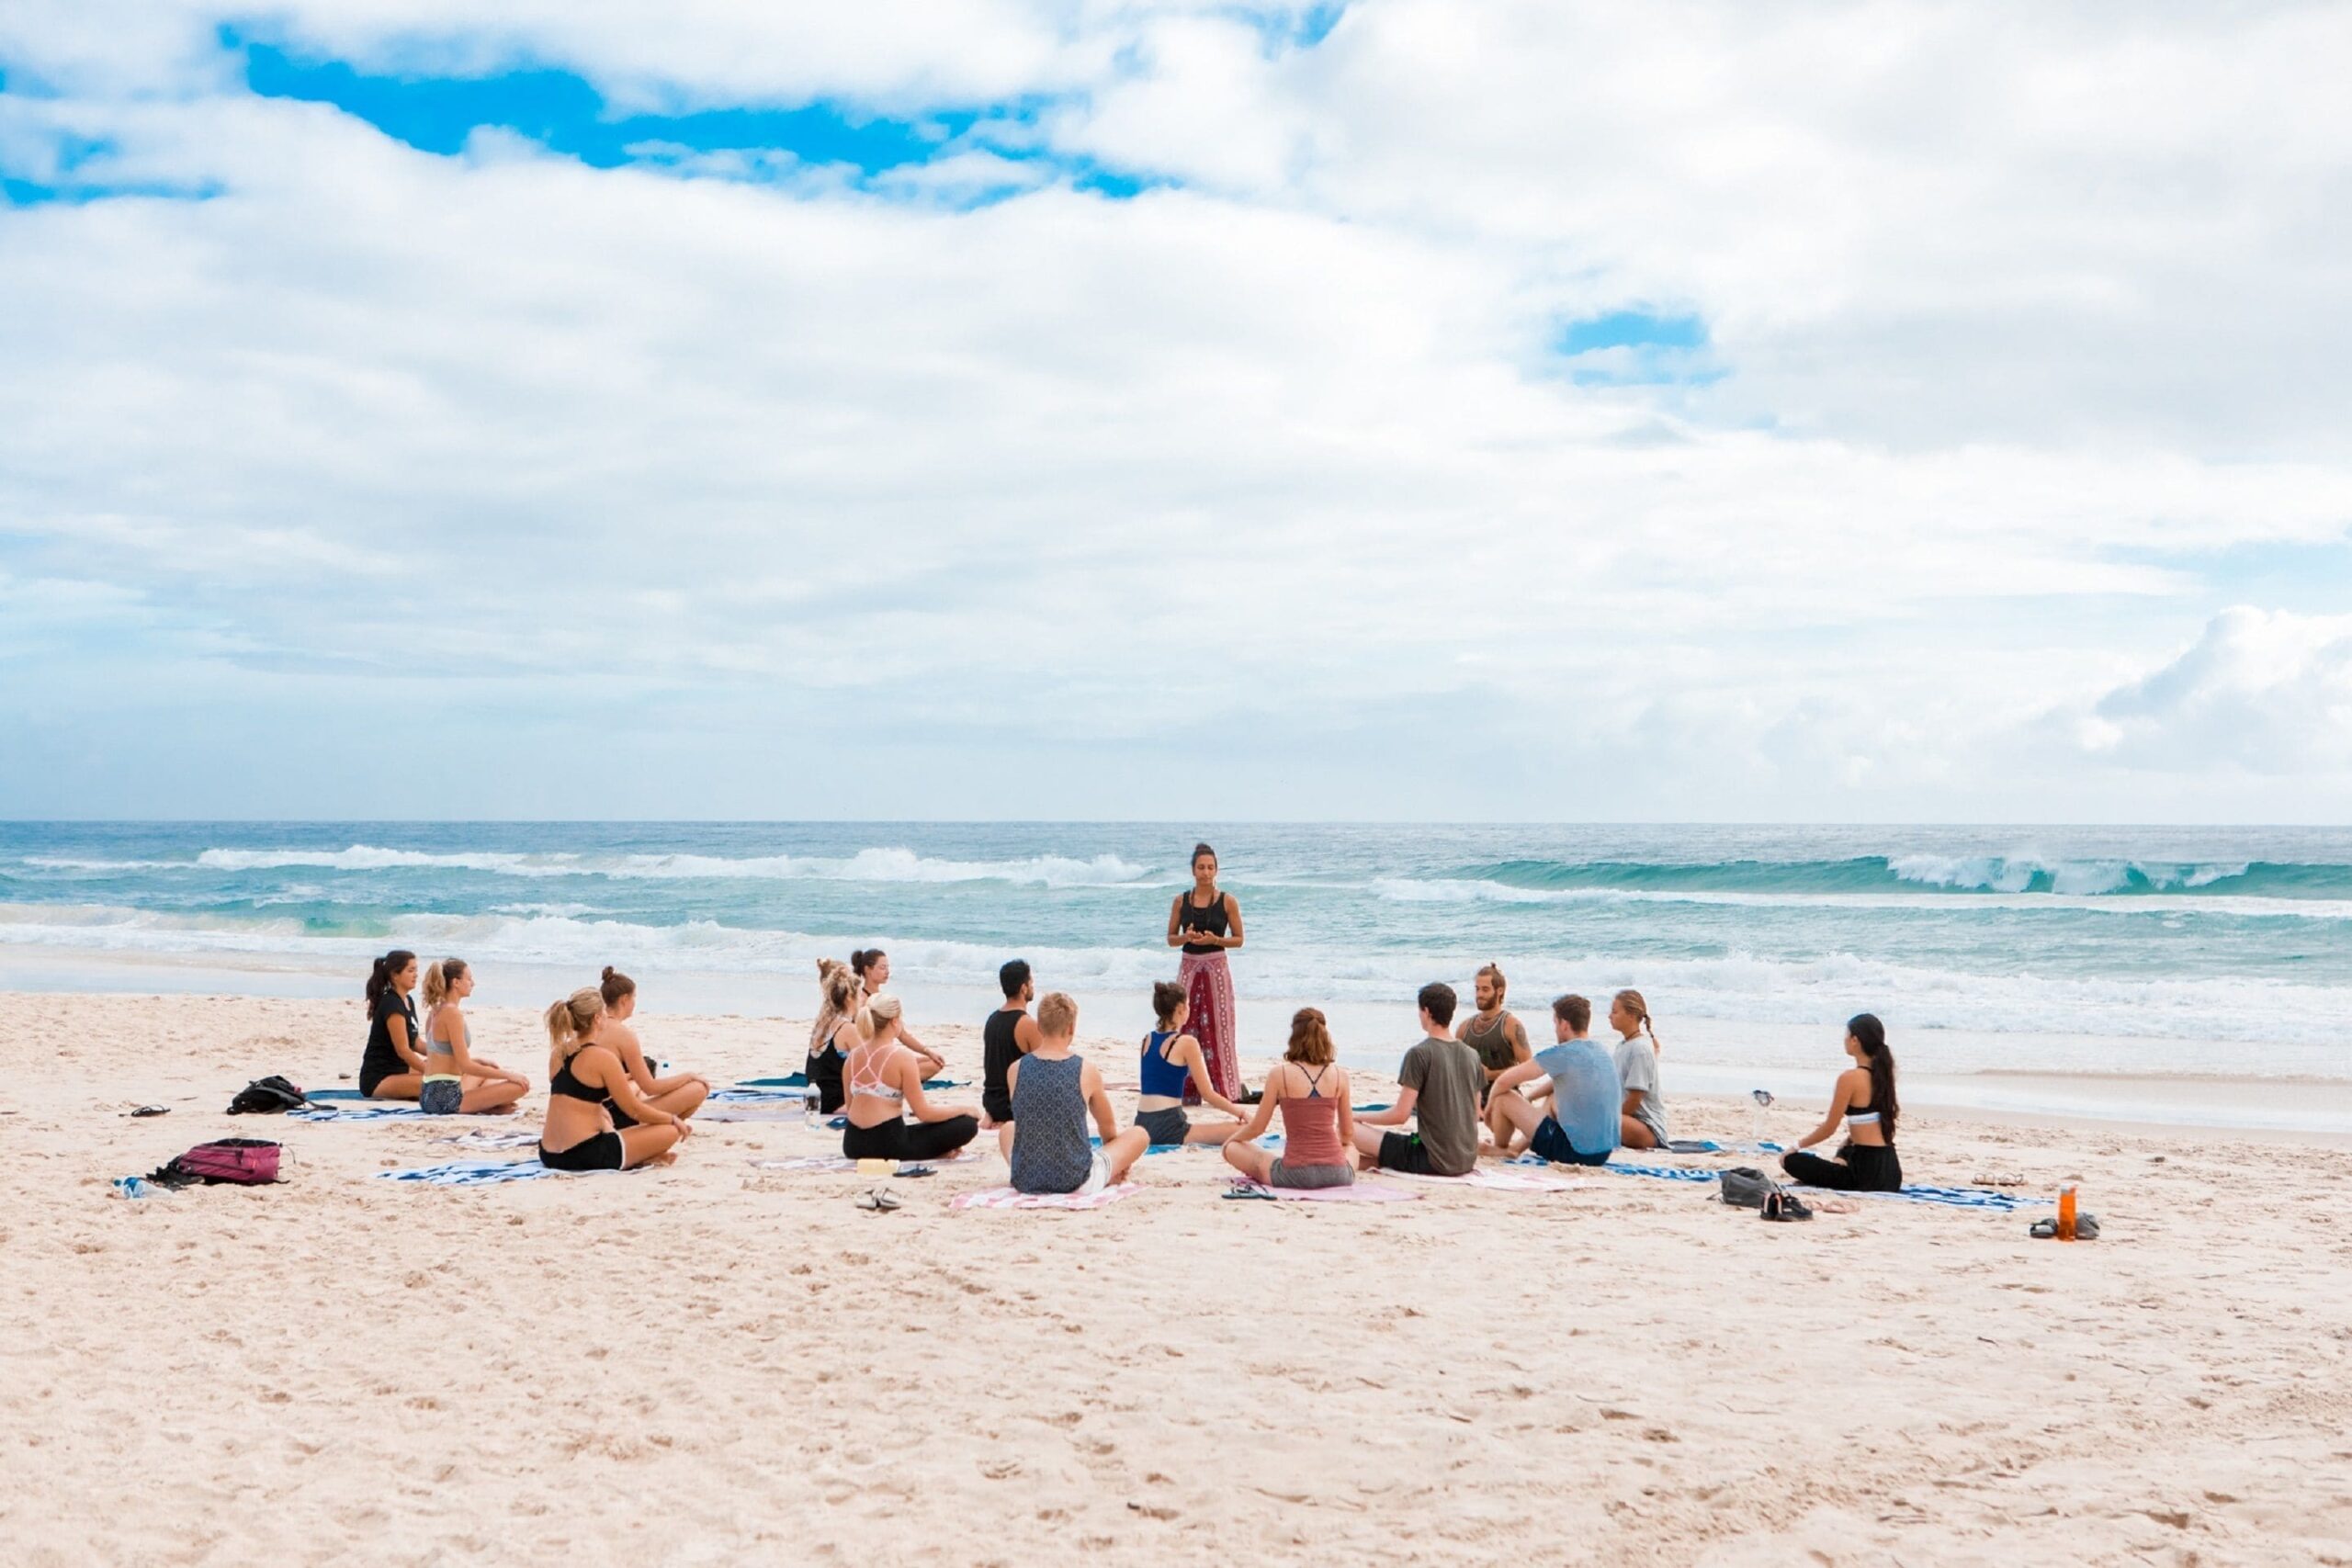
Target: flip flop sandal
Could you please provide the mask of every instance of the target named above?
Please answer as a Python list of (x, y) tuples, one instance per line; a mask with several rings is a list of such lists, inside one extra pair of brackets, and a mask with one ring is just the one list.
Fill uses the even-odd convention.
[(935, 1175), (935, 1168), (925, 1164), (907, 1164), (899, 1167), (894, 1174), (899, 1179), (919, 1179)]
[(2029, 1232), (2030, 1237), (2037, 1239), (2054, 1239), (2057, 1234), (2057, 1222), (2052, 1218), (2042, 1218), (2030, 1224)]
[(1220, 1195), (1223, 1199), (1232, 1201), (1275, 1201), (1271, 1193), (1255, 1190), (1248, 1185), (1237, 1182), (1227, 1190)]
[(1780, 1222), (1809, 1221), (1814, 1218), (1814, 1211), (1793, 1193), (1778, 1190), (1767, 1194), (1758, 1216), (1766, 1221)]
[(127, 1114), (133, 1118), (147, 1118), (169, 1114), (170, 1107), (150, 1104), (141, 1106)]

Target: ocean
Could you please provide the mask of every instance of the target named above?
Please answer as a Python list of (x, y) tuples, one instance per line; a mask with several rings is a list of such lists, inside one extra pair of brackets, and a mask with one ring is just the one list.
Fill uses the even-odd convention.
[(1510, 976), (1512, 1002), (1541, 1035), (1551, 995), (1638, 987), (1649, 998), (1671, 1070), (1709, 1088), (1813, 1081), (1838, 1066), (1839, 1023), (1859, 1010), (1885, 1018), (1906, 1071), (1959, 1082), (1977, 1074), (2352, 1083), (2352, 830), (2333, 829), (1827, 828), (1335, 825), (310, 823), (0, 823), (0, 987), (355, 992), (370, 954), (394, 945), (465, 956), (481, 970), (484, 1001), (545, 1002), (541, 993), (616, 963), (646, 985), (648, 1009), (809, 1013), (818, 955), (884, 945), (910, 1006), (980, 1016), (1000, 962), (1017, 953), (1091, 1008), (1086, 1028), (1140, 1028), (1149, 985), (1175, 969), (1160, 934), (1196, 836), (1216, 843), (1249, 934), (1233, 959), (1248, 1050), (1272, 1051), (1291, 1006), (1325, 1005), (1349, 1057), (1388, 1065), (1411, 1036), (1412, 991), (1435, 977), (1467, 991), (1474, 969), (1493, 960)]

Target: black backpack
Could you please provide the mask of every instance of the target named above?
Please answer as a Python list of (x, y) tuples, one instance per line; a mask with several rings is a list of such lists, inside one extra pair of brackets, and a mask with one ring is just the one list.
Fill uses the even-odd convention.
[(251, 1082), (236, 1095), (228, 1108), (228, 1114), (275, 1113), (305, 1107), (309, 1103), (303, 1090), (281, 1076), (273, 1075)]

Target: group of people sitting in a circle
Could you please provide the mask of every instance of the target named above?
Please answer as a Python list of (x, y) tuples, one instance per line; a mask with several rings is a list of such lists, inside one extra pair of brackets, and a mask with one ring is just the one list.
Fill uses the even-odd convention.
[[(911, 1032), (899, 1000), (881, 989), (890, 976), (887, 953), (870, 949), (819, 964), (821, 999), (804, 1068), (825, 1113), (842, 1116), (843, 1156), (906, 1162), (953, 1157), (991, 1128), (1019, 1191), (1087, 1193), (1118, 1182), (1150, 1147), (1216, 1143), (1233, 1169), (1265, 1186), (1298, 1189), (1350, 1185), (1362, 1168), (1442, 1178), (1468, 1173), (1482, 1155), (1591, 1166), (1607, 1162), (1619, 1148), (1657, 1149), (1668, 1144), (1655, 1033), (1640, 992), (1617, 991), (1606, 1017), (1618, 1040), (1608, 1049), (1589, 1037), (1593, 1007), (1579, 994), (1554, 999), (1554, 1043), (1537, 1053), (1506, 1004), (1507, 981), (1496, 964), (1477, 972), (1475, 1010), (1456, 1032), (1457, 993), (1442, 982), (1423, 987), (1416, 998), (1424, 1037), (1405, 1053), (1394, 1104), (1355, 1108), (1323, 1011), (1305, 1007), (1294, 1015), (1283, 1054), (1249, 1104), (1219, 1092), (1200, 1041), (1188, 1032), (1188, 988), (1173, 981), (1154, 986), (1155, 1027), (1141, 1042), (1136, 1114), (1122, 1128), (1097, 1067), (1074, 1052), (1079, 1006), (1061, 991), (1037, 996), (1030, 964), (1016, 958), (999, 971), (1003, 1001), (983, 1026), (983, 1085), (978, 1108), (933, 1100), (944, 1059)], [(608, 966), (601, 981), (548, 1008), (549, 1100), (538, 1153), (548, 1167), (569, 1170), (616, 1169), (670, 1157), (710, 1087), (695, 1074), (656, 1077), (632, 1026), (636, 983)], [(424, 1024), (408, 998), (419, 977), (415, 954), (398, 950), (377, 961), (368, 987), (371, 1024), (359, 1087), (369, 1099), (414, 1100), (431, 1114), (510, 1112), (529, 1087), (526, 1077), (473, 1053), (462, 1006), (474, 983), (463, 960), (441, 959), (424, 972)], [(1849, 1021), (1844, 1045), (1854, 1065), (1838, 1077), (1826, 1117), (1781, 1163), (1797, 1181), (1858, 1191), (1899, 1190), (1894, 1064), (1880, 1020), (1864, 1013)], [(1808, 1152), (1843, 1127), (1849, 1138), (1833, 1159)], [(1283, 1136), (1279, 1154), (1256, 1145), (1279, 1115)], [(1193, 1121), (1193, 1103), (1218, 1119)]]

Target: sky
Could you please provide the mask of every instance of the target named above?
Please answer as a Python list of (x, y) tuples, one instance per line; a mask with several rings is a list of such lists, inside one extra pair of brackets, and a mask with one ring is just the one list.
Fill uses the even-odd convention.
[(2345, 6), (1590, 5), (1545, 0), (903, 5), (317, 0), (235, 9), (192, 0), (10, 0), (0, 39), (0, 816), (2345, 822), (2352, 793), (2352, 14)]

